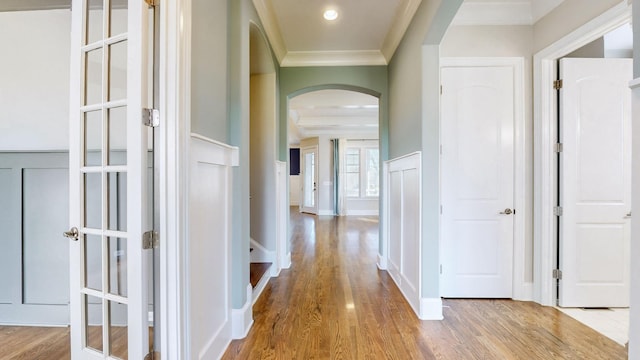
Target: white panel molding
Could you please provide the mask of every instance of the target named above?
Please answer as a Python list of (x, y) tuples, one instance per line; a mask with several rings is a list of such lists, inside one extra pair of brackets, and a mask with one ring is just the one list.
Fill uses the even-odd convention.
[(277, 192), (276, 197), (277, 205), (277, 212), (276, 219), (277, 223), (276, 230), (276, 261), (272, 267), (272, 276), (278, 276), (282, 268), (289, 268), (291, 264), (291, 254), (288, 248), (289, 239), (288, 234), (289, 206), (287, 203), (288, 185), (287, 183), (289, 176), (287, 169), (287, 162), (276, 161), (276, 186)]
[(391, 59), (400, 43), (422, 0), (407, 0), (398, 10), (389, 31), (384, 40), (382, 45), (381, 52), (388, 63)]
[[(187, 218), (186, 271), (186, 295), (189, 353), (192, 358), (197, 355), (197, 359), (219, 357), (223, 354), (231, 340), (233, 331), (231, 297), (231, 208), (232, 166), (238, 166), (239, 149), (192, 133), (188, 150), (189, 166)], [(219, 212), (211, 222), (205, 220), (195, 214), (210, 213)], [(215, 250), (221, 258), (213, 261), (208, 261)], [(215, 244), (204, 241), (210, 234), (214, 234)], [(203, 316), (212, 319), (205, 324), (197, 320)], [(211, 187), (211, 181), (215, 181), (215, 187)]]
[[(383, 184), (385, 193), (389, 201), (397, 201), (401, 203), (394, 205), (389, 203), (389, 209), (396, 207), (400, 209), (400, 214), (394, 214), (394, 222), (399, 224), (399, 234), (387, 234), (386, 250), (388, 255), (388, 261), (385, 265), (388, 269), (390, 275), (405, 298), (419, 318), (423, 320), (422, 302), (421, 298), (422, 290), (422, 235), (422, 217), (420, 205), (422, 201), (421, 174), (422, 157), (420, 152), (415, 152), (398, 158), (386, 161), (383, 166), (384, 176)], [(416, 188), (406, 188), (405, 178), (409, 172), (414, 172), (418, 175), (413, 184)], [(392, 187), (391, 178), (394, 173), (399, 175), (400, 184), (399, 193), (395, 193)], [(418, 230), (414, 238), (408, 238), (406, 234), (411, 231), (405, 228), (406, 223), (416, 224)], [(406, 198), (416, 202), (413, 206), (419, 210), (405, 213)], [(394, 246), (400, 253), (397, 259), (391, 258), (390, 239), (394, 239)], [(391, 230), (390, 226), (391, 220), (389, 216), (384, 216), (383, 221), (385, 221), (383, 228)], [(415, 253), (405, 253), (404, 249), (408, 247), (416, 249)], [(417, 269), (411, 269), (411, 259), (417, 264)], [(433, 315), (434, 310), (423, 313)], [(386, 214), (392, 215), (387, 210)], [(417, 259), (411, 257), (417, 255)]]
[(360, 66), (387, 65), (387, 61), (382, 53), (378, 50), (363, 50), (359, 51), (289, 51), (281, 62), (281, 67), (321, 66)]
[(380, 216), (379, 220), (383, 230), (379, 235), (381, 242), (379, 250), (377, 265), (380, 270), (388, 270), (388, 262), (389, 230), (389, 204), (390, 198), (389, 194), (388, 163), (383, 161), (382, 168), (381, 181), (380, 188), (383, 190), (380, 205)]
[(253, 3), (264, 28), (270, 44), (277, 58), (279, 63), (282, 63), (284, 58), (287, 53), (287, 50), (279, 27), (277, 18), (272, 7), (270, 6), (269, 1), (263, 0), (253, 0)]
[(481, 58), (440, 58), (441, 68), (447, 67), (492, 66), (507, 66), (513, 68), (514, 80), (514, 127), (515, 133), (514, 156), (514, 209), (517, 209), (514, 219), (513, 274), (513, 299), (529, 301), (533, 299), (526, 287), (530, 283), (525, 280), (526, 248), (526, 233), (525, 228), (526, 220), (533, 206), (527, 202), (526, 195), (526, 149), (531, 145), (527, 143), (525, 118), (524, 57), (503, 57), (497, 58), (483, 57)]
[(252, 317), (253, 291), (252, 286), (248, 283), (246, 290), (246, 301), (242, 308), (238, 309), (232, 309), (232, 339), (242, 339), (246, 337), (252, 326), (254, 322)]
[(553, 88), (553, 82), (557, 77), (556, 60), (589, 43), (609, 32), (631, 21), (631, 9), (627, 2), (622, 2), (534, 55), (533, 67), (534, 79), (534, 105), (534, 214), (534, 271), (533, 300), (543, 305), (554, 306), (556, 297), (552, 272), (555, 267), (556, 245), (556, 220), (553, 214), (553, 207), (556, 202), (556, 186), (554, 182), (557, 177), (556, 162), (556, 155), (553, 148), (557, 131), (556, 92)]
[(444, 320), (442, 309), (443, 305), (441, 298), (420, 298), (420, 307), (419, 318), (422, 320)]

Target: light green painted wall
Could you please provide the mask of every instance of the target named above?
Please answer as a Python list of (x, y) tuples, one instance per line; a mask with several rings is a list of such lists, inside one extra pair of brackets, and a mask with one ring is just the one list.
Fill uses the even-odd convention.
[[(264, 33), (260, 20), (251, 0), (227, 0), (229, 5), (228, 24), (227, 56), (228, 66), (228, 143), (239, 148), (239, 158), (240, 166), (233, 170), (232, 218), (232, 308), (237, 309), (242, 308), (247, 300), (247, 286), (249, 286), (249, 250), (250, 228), (251, 223), (249, 198), (250, 192), (250, 154), (249, 150), (250, 138), (250, 27), (255, 26)], [(272, 54), (276, 77), (276, 88), (278, 83), (278, 63)], [(278, 100), (278, 94), (275, 94), (276, 104)]]
[(369, 89), (368, 93), (379, 97), (380, 115), (380, 125), (379, 129), (381, 148), (381, 157), (383, 161), (388, 159), (388, 148), (389, 98), (386, 66), (347, 66), (343, 67), (296, 67), (280, 68), (280, 102), (279, 157), (280, 161), (287, 161), (288, 152), (287, 135), (287, 104), (292, 95), (300, 95), (310, 89), (316, 90), (332, 88), (336, 89), (357, 90), (354, 88)]
[(209, 138), (226, 143), (228, 142), (227, 90), (227, 53), (224, 49), (228, 38), (228, 1), (192, 0), (192, 7), (191, 82), (191, 131)]
[(415, 151), (422, 151), (422, 252), (421, 256), (422, 268), (422, 298), (439, 298), (439, 193), (439, 147), (440, 143), (439, 116), (439, 45), (462, 0), (448, 0), (446, 1), (423, 1), (417, 11), (402, 41), (389, 65), (390, 103), (390, 121), (389, 125), (390, 143), (390, 157), (394, 158)]

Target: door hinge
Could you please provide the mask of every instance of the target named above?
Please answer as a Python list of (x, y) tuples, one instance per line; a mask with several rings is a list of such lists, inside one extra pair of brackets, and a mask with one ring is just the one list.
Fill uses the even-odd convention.
[(155, 127), (159, 126), (160, 122), (160, 117), (159, 110), (155, 109), (151, 109), (145, 108), (143, 109), (142, 110), (142, 115), (143, 123), (145, 126), (152, 127), (156, 128)]
[(559, 90), (562, 89), (563, 85), (563, 80), (555, 80), (553, 83), (553, 87), (555, 90)]
[(554, 216), (562, 216), (563, 214), (563, 208), (560, 206), (556, 206), (555, 208), (554, 206), (553, 212)]
[(563, 279), (562, 278), (562, 271), (559, 269), (554, 269), (552, 273), (553, 278), (559, 280)]
[(148, 231), (144, 233), (143, 234), (142, 241), (142, 245), (144, 250), (153, 249), (159, 247), (159, 233), (156, 231)]
[(440, 89), (440, 94), (443, 94), (443, 87), (441, 84)]
[(563, 143), (556, 143), (554, 146), (554, 150), (556, 153), (560, 153), (563, 152)]
[(440, 264), (439, 267), (440, 274), (442, 274), (443, 273), (442, 268), (442, 264)]
[(147, 6), (153, 7), (157, 6), (159, 1), (160, 0), (143, 0), (149, 5)]

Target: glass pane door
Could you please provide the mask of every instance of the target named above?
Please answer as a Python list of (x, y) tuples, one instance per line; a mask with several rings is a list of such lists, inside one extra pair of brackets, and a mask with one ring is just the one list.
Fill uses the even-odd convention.
[(70, 225), (79, 229), (77, 239), (71, 242), (71, 351), (73, 359), (143, 359), (149, 352), (149, 327), (147, 314), (148, 294), (148, 256), (142, 248), (142, 236), (149, 228), (147, 200), (148, 195), (147, 160), (149, 129), (142, 124), (141, 110), (149, 105), (147, 69), (150, 11), (144, 1), (112, 0), (73, 0), (72, 17), (70, 131)]

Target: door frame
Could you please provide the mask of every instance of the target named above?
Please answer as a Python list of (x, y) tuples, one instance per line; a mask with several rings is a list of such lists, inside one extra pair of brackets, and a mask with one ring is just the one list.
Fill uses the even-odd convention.
[[(525, 61), (523, 57), (442, 57), (440, 61), (440, 69), (455, 67), (492, 67), (496, 66), (507, 67), (512, 67), (514, 76), (514, 202), (513, 206), (516, 211), (514, 218), (513, 269), (513, 284), (512, 298), (518, 300), (531, 300), (533, 293), (533, 283), (526, 280), (526, 236), (527, 220), (530, 216), (531, 201), (527, 196), (527, 149), (529, 145), (525, 136), (526, 132), (524, 73), (524, 67)], [(442, 200), (442, 160), (440, 157), (440, 184), (439, 193)], [(440, 228), (442, 228), (442, 213), (439, 217)], [(442, 231), (439, 235), (439, 241), (442, 245)], [(440, 134), (440, 143), (442, 146), (442, 138)]]
[(160, 351), (162, 358), (173, 359), (185, 358), (188, 342), (186, 308), (188, 300), (186, 296), (186, 239), (188, 239), (187, 219), (189, 157), (188, 150), (191, 128), (190, 124), (191, 54), (191, 27), (181, 25), (191, 23), (191, 0), (165, 0), (159, 7), (159, 40), (157, 44), (159, 48), (158, 70), (159, 76), (159, 102), (157, 106), (160, 111), (162, 124), (156, 130), (158, 134), (155, 149), (160, 160), (156, 164), (156, 173), (158, 180), (159, 221), (157, 228), (161, 238), (159, 246), (160, 270), (160, 282), (159, 299), (154, 299), (160, 302)]
[(553, 208), (557, 202), (557, 158), (554, 148), (557, 131), (557, 95), (552, 83), (557, 77), (556, 60), (589, 43), (622, 25), (631, 21), (631, 8), (626, 2), (622, 2), (567, 35), (534, 55), (533, 67), (534, 85), (533, 101), (534, 122), (534, 177), (533, 226), (534, 232), (533, 253), (534, 277), (533, 300), (545, 306), (554, 306), (556, 302), (555, 281), (552, 275), (553, 270), (556, 266), (557, 246), (557, 220), (553, 213)]
[(556, 266), (557, 246), (557, 220), (553, 213), (553, 208), (557, 202), (557, 158), (553, 148), (557, 138), (557, 101), (556, 92), (553, 88), (553, 82), (557, 77), (556, 60), (599, 38), (609, 32), (631, 21), (631, 8), (625, 0), (534, 55), (533, 60), (533, 100), (534, 176), (533, 227), (534, 231), (533, 250), (534, 300), (542, 305), (554, 306), (556, 302), (555, 282), (552, 272)]

